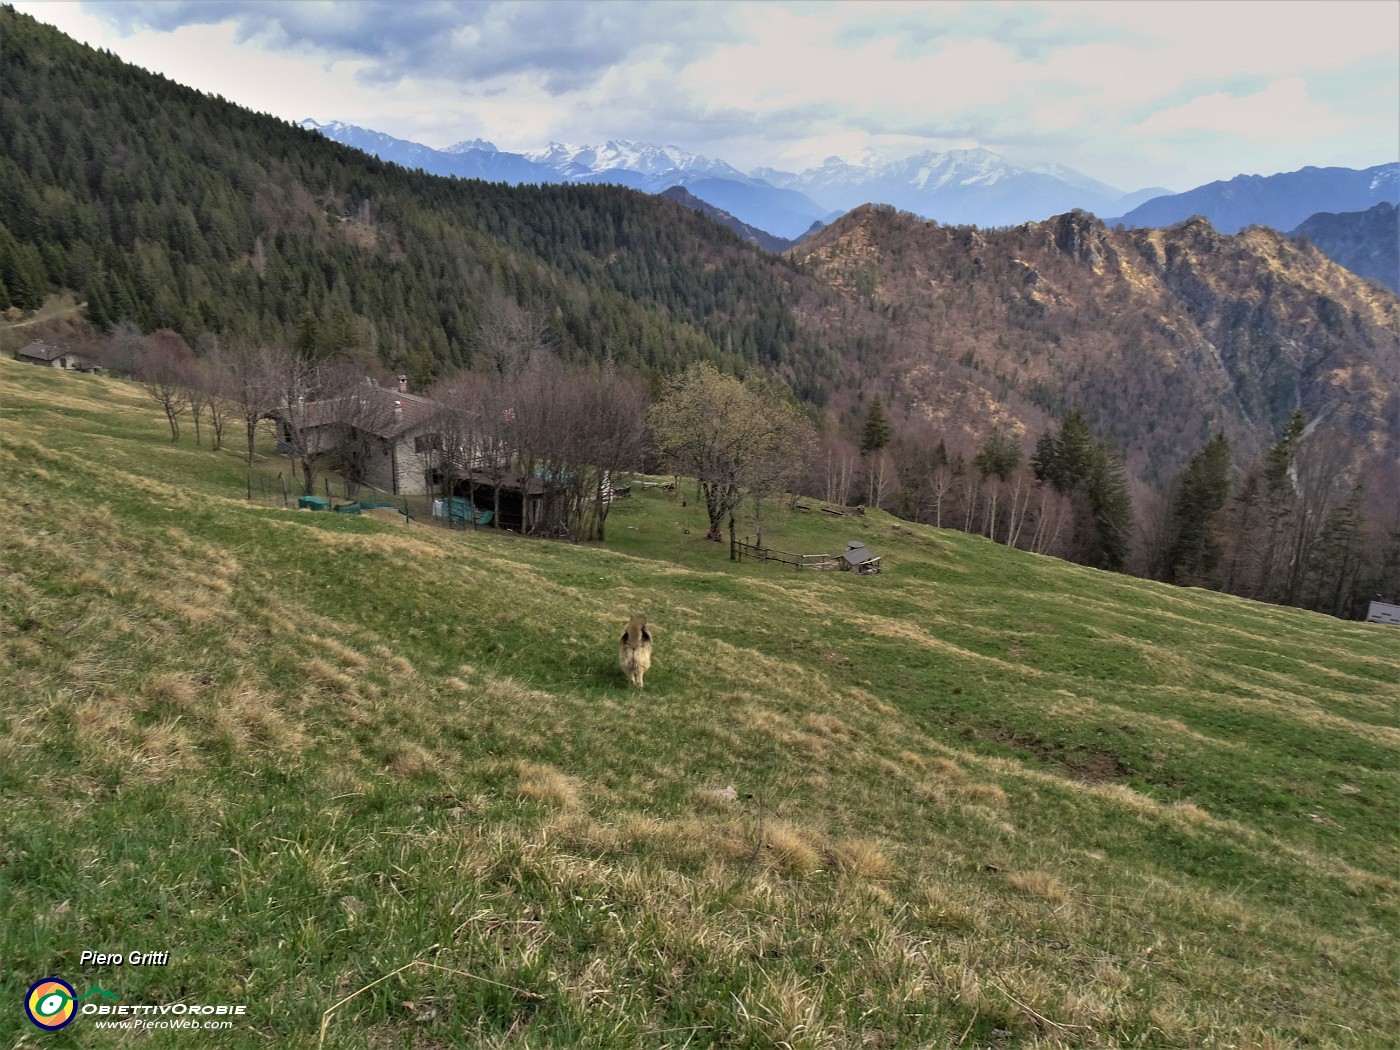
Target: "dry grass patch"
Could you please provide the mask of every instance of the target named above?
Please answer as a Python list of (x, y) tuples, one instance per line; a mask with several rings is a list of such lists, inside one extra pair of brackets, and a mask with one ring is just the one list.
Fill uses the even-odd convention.
[(403, 741), (393, 747), (386, 758), (384, 768), (387, 773), (402, 779), (410, 779), (437, 768), (438, 762), (431, 753), (421, 746), (410, 741)]
[(1010, 808), (1010, 800), (1005, 791), (998, 785), (992, 783), (978, 782), (973, 782), (962, 785), (957, 789), (960, 795), (964, 798), (1000, 809)]
[(100, 751), (125, 738), (135, 730), (132, 713), (129, 707), (105, 697), (86, 701), (74, 710), (72, 717), (79, 741)]
[(826, 848), (825, 858), (830, 866), (842, 875), (873, 880), (888, 879), (894, 875), (894, 866), (877, 843), (862, 839), (850, 839), (831, 844)]
[(142, 598), (153, 606), (179, 617), (195, 628), (202, 628), (217, 623), (231, 623), (236, 619), (235, 614), (227, 608), (222, 600), (224, 596), (190, 582), (181, 582), (155, 591), (145, 590)]
[(583, 807), (581, 782), (550, 765), (533, 763), (522, 760), (515, 765), (519, 780), (517, 789), (520, 796), (562, 809), (579, 809)]
[(764, 864), (784, 874), (801, 877), (811, 874), (821, 867), (824, 845), (820, 835), (811, 829), (803, 828), (781, 821), (765, 822), (761, 828)]
[(362, 671), (368, 668), (369, 662), (363, 655), (333, 639), (314, 634), (305, 637), (306, 642), (313, 647), (338, 659), (343, 666), (353, 671)]
[(337, 670), (320, 658), (312, 658), (304, 663), (304, 676), (308, 682), (320, 685), (330, 692), (347, 698), (358, 696), (353, 679)]
[(1214, 824), (1216, 820), (1205, 810), (1191, 802), (1174, 802), (1165, 808), (1165, 815), (1168, 821), (1179, 826), (1205, 825)]
[(1021, 677), (1043, 678), (1045, 673), (1037, 669), (973, 651), (935, 637), (911, 623), (886, 617), (867, 615), (852, 617), (855, 625), (864, 626), (872, 635), (913, 642), (922, 647), (949, 653), (971, 662), (988, 664)]
[(150, 783), (163, 783), (178, 773), (198, 768), (202, 763), (198, 744), (187, 729), (177, 722), (168, 722), (138, 731), (138, 738), (135, 746), (133, 771), (142, 779)]
[(698, 803), (708, 808), (719, 810), (730, 810), (738, 804), (738, 791), (730, 785), (723, 787), (703, 787), (697, 788), (694, 794)]
[(802, 725), (813, 732), (835, 740), (846, 741), (857, 735), (842, 719), (835, 715), (823, 713), (811, 713), (803, 719)]
[(301, 725), (285, 711), (278, 708), (274, 699), (249, 683), (240, 682), (219, 692), (212, 714), (213, 729), (225, 735), (239, 752), (249, 752), (260, 746), (272, 751), (296, 754), (308, 747), (309, 738)]
[(991, 923), (987, 898), (981, 896), (969, 897), (967, 888), (937, 883), (924, 884), (920, 892), (911, 893), (910, 899), (914, 914), (919, 923), (927, 926), (967, 932), (974, 932), (989, 927)]
[(920, 771), (927, 769), (927, 764), (921, 756), (909, 750), (904, 750), (897, 756), (899, 761), (905, 765)]
[(193, 710), (198, 692), (187, 675), (180, 673), (163, 673), (157, 675), (148, 681), (142, 690), (142, 696), (147, 702), (147, 709), (166, 711), (173, 714), (186, 714)]
[(1069, 890), (1051, 875), (1041, 872), (1029, 872), (1007, 875), (1007, 882), (1016, 889), (1029, 895), (1058, 904), (1066, 903), (1069, 899)]

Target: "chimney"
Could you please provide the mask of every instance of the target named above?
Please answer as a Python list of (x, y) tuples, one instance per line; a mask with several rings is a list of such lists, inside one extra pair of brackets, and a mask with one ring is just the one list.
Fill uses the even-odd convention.
[(402, 421), (402, 402), (396, 399), (394, 403), (394, 418), (396, 423)]
[(370, 376), (366, 376), (365, 379), (366, 386), (372, 388), (376, 385), (374, 379)]
[(397, 376), (398, 386), (398, 392), (402, 394), (408, 393), (408, 384), (406, 375), (401, 374)]

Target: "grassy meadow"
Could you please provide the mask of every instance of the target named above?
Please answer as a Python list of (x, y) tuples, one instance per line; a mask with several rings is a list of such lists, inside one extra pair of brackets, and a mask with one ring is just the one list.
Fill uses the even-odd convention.
[[(727, 560), (688, 493), (641, 487), (611, 513), (607, 546), (582, 546), (250, 505), (239, 452), (171, 442), (158, 409), (136, 385), (0, 361), (0, 1046), (631, 1047), (1390, 1047), (1400, 1029), (1400, 632), (1110, 575), (874, 514), (855, 519), (777, 508), (765, 525), (769, 544), (811, 554), (863, 539), (886, 564), (879, 578)], [(104, 1032), (85, 1016), (57, 1034), (32, 1027), (18, 1006), (31, 982), (48, 975), (117, 992), (126, 1003), (246, 1003), (231, 1032)], [(652, 620), (657, 652), (644, 692), (628, 691), (616, 663), (616, 641), (630, 612)], [(170, 951), (165, 967), (80, 967), (82, 951)]]

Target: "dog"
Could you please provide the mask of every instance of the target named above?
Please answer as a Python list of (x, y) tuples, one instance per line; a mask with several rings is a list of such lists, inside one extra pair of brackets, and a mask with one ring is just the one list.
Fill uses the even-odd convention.
[(640, 689), (644, 687), (643, 678), (651, 663), (652, 649), (652, 638), (646, 627), (646, 617), (639, 615), (633, 615), (628, 622), (626, 629), (622, 637), (619, 652), (619, 663), (629, 682)]

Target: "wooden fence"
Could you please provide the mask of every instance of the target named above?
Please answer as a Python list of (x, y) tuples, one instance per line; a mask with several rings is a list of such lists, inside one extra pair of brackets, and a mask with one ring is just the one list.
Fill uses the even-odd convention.
[(796, 570), (832, 565), (837, 560), (830, 554), (799, 554), (760, 546), (749, 543), (747, 537), (742, 541), (731, 536), (731, 560), (741, 560), (746, 557), (755, 558), (766, 562), (771, 561), (792, 565)]

